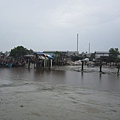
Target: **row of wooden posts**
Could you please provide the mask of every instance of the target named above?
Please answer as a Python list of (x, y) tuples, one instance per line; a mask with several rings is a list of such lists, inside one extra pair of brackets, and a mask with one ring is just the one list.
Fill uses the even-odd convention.
[[(99, 64), (100, 69), (99, 72), (102, 73), (103, 72), (102, 69), (102, 62), (100, 60), (100, 66)], [(82, 72), (84, 71), (84, 61), (82, 61), (81, 73)], [(117, 74), (119, 74), (120, 66), (119, 64), (116, 68), (118, 69)]]
[[(49, 60), (45, 60), (37, 61), (33, 62), (35, 70), (36, 69), (44, 69), (49, 68), (47, 69), (52, 69), (52, 59), (47, 59)], [(31, 63), (30, 59), (28, 59), (28, 69), (30, 69)]]

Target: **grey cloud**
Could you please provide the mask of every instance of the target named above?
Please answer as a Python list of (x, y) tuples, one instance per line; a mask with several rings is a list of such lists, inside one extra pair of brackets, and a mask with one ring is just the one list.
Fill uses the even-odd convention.
[(120, 37), (119, 33), (120, 29), (120, 7), (119, 9), (120, 1), (118, 0), (103, 0), (105, 1), (97, 0), (41, 0), (1, 0), (0, 3), (0, 43), (1, 41), (0, 47), (0, 51), (4, 51), (9, 50), (13, 47), (19, 45), (23, 45), (27, 47), (38, 51), (47, 50), (76, 50), (76, 38), (77, 32), (79, 35), (79, 50), (80, 52), (84, 51), (88, 51), (88, 46), (91, 42), (91, 51), (100, 50), (106, 51), (111, 47), (117, 47), (120, 49), (119, 44), (120, 46)]

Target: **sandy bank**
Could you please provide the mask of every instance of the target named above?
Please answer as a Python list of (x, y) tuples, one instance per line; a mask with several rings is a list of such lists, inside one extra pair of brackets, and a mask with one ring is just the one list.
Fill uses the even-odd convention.
[(88, 89), (84, 89), (66, 86), (60, 85), (52, 86), (54, 85), (49, 85), (45, 83), (40, 83), (24, 81), (18, 81), (16, 82), (3, 82), (0, 86), (0, 120), (119, 120), (120, 118), (120, 94), (118, 93), (114, 93), (103, 91), (94, 90)]

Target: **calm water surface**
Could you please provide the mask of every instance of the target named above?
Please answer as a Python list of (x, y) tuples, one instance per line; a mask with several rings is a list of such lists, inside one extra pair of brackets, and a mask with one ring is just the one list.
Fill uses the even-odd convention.
[(104, 90), (115, 92), (120, 92), (120, 76), (116, 74), (104, 74), (100, 75), (99, 73), (95, 72), (89, 73), (85, 73), (70, 71), (36, 71), (35, 69), (31, 69), (29, 70), (25, 68), (0, 68), (0, 83), (1, 85), (3, 81), (7, 81), (8, 82), (20, 80), (23, 81), (29, 81), (42, 82), (46, 82), (50, 84), (61, 84), (73, 86), (85, 88), (89, 88), (93, 89)]

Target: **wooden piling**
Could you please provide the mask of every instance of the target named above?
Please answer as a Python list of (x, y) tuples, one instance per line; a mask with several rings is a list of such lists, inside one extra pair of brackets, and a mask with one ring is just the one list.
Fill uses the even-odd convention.
[(30, 59), (28, 59), (28, 69), (30, 69)]
[(50, 59), (50, 67), (52, 70), (52, 59)]
[(98, 72), (102, 72), (102, 61), (100, 61), (100, 71)]
[(117, 68), (118, 68), (117, 74), (119, 74), (120, 65), (118, 64)]
[(84, 61), (82, 61), (82, 66), (81, 70), (83, 73), (84, 67)]
[(117, 74), (119, 74), (119, 67), (118, 70)]

